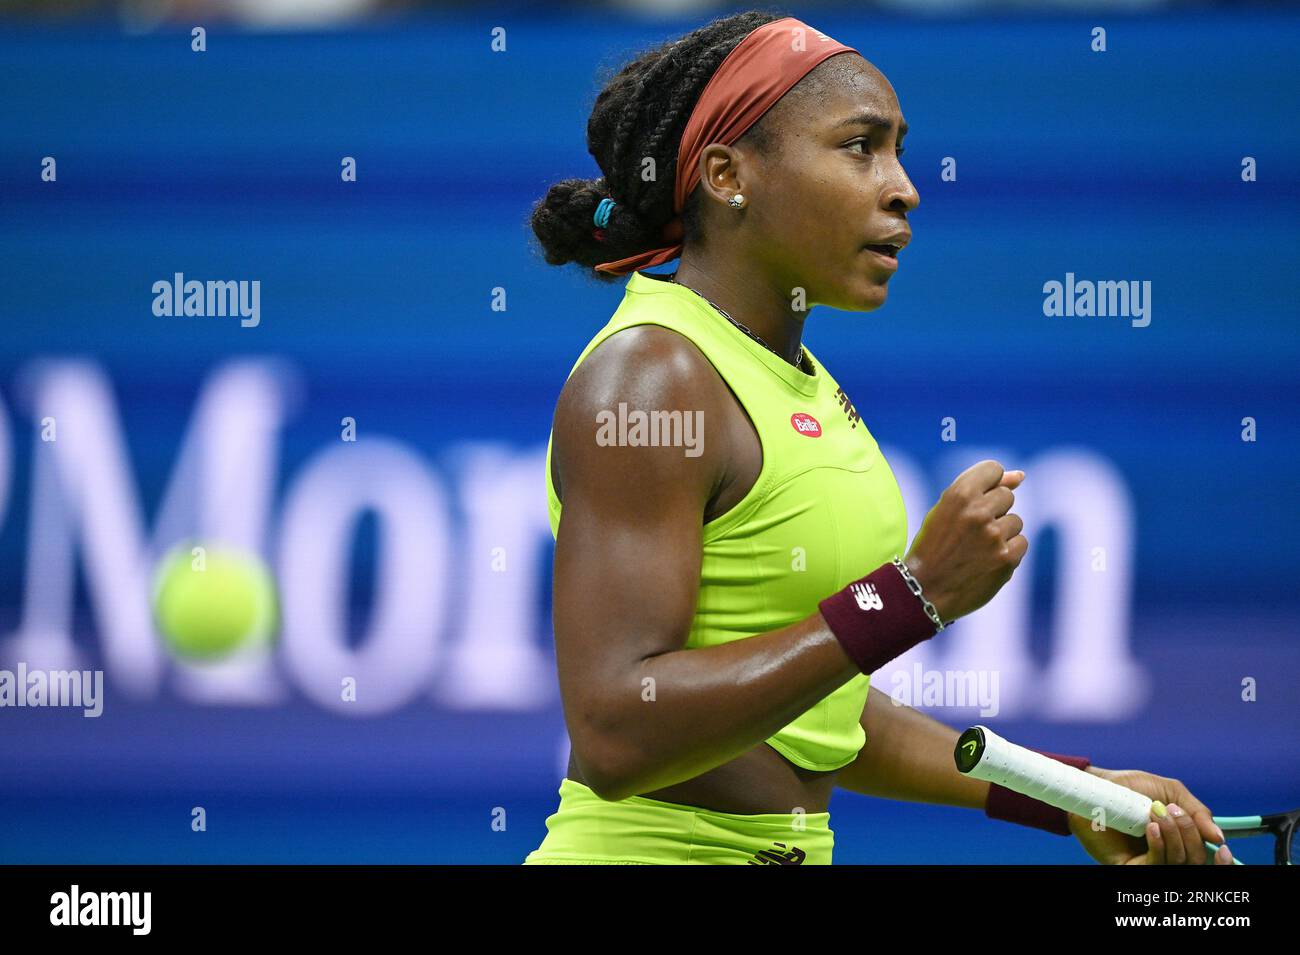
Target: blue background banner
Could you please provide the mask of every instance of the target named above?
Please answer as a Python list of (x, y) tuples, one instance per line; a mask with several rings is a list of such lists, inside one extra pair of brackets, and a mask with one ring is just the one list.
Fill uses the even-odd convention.
[[(106, 701), (98, 719), (69, 708), (0, 708), (0, 862), (516, 862), (541, 840), (566, 751), (549, 623), (550, 545), (541, 462), (556, 396), (577, 353), (618, 305), (622, 291), (543, 264), (527, 227), (532, 204), (558, 179), (599, 175), (582, 137), (602, 72), (700, 21), (485, 12), (348, 32), (249, 34), (211, 28), (206, 53), (191, 52), (188, 33), (116, 34), (108, 26), (0, 31), (0, 667), (102, 668)], [(1300, 199), (1300, 17), (1279, 13), (1106, 16), (1107, 52), (1089, 49), (1096, 17), (927, 21), (819, 9), (814, 26), (862, 51), (894, 84), (910, 128), (904, 162), (922, 197), (886, 307), (869, 315), (815, 310), (805, 339), (846, 389), (900, 477), (912, 529), (959, 470), (985, 455), (1028, 470), (1022, 501), (1034, 557), (995, 602), (872, 681), (955, 727), (982, 721), (1025, 744), (1180, 778), (1218, 814), (1287, 810), (1300, 803), (1300, 647), (1293, 608), (1300, 563), (1296, 518), (1300, 340), (1295, 331)], [(147, 616), (151, 566), (171, 545), (193, 534), (260, 551), (280, 579), (286, 628), (273, 653), (202, 669), (168, 657)], [(957, 809), (885, 802), (840, 791), (831, 806), (838, 862), (1080, 862), (1078, 845)], [(155, 315), (155, 285), (185, 279), (259, 283), (259, 319)], [(1149, 282), (1150, 319), (1045, 315), (1045, 283)], [(995, 675), (997, 708), (922, 704), (928, 672)], [(357, 672), (358, 702), (341, 703), (332, 676), (343, 665)], [(193, 806), (208, 810), (209, 831), (190, 832)], [(1264, 862), (1270, 848), (1241, 846), (1242, 859)], [(341, 181), (343, 157), (356, 159), (357, 181)], [(492, 51), (492, 28), (505, 27), (507, 50)]]

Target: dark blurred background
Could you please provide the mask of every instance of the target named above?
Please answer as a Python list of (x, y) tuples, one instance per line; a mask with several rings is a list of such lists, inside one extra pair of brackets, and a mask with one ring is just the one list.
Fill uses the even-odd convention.
[[(526, 222), (533, 203), (559, 178), (599, 175), (583, 144), (586, 118), (603, 78), (637, 52), (744, 7), (705, 3), (454, 4), (228, 0), (210, 3), (6, 3), (0, 25), (0, 667), (102, 668), (107, 700), (98, 719), (67, 709), (0, 709), (0, 862), (517, 862), (542, 839), (567, 747), (553, 669), (543, 455), (555, 399), (572, 362), (623, 294), (540, 260)], [(996, 683), (996, 712), (944, 703), (922, 708), (955, 727), (983, 721), (1019, 743), (1179, 777), (1220, 815), (1282, 810), (1300, 804), (1297, 491), (1297, 251), (1300, 17), (1289, 8), (1227, 4), (898, 2), (804, 3), (782, 8), (861, 52), (892, 80), (911, 128), (904, 162), (923, 198), (886, 308), (868, 315), (816, 310), (806, 339), (853, 398), (903, 485), (912, 531), (959, 469), (988, 454), (1029, 472), (1017, 504), (1031, 532), (1030, 561), (995, 602), (874, 677), (873, 690), (905, 694), (929, 673), (971, 672)], [(280, 579), (285, 630), (272, 653), (200, 668), (169, 657), (148, 616), (151, 567), (172, 544), (193, 534), (262, 553)], [(838, 862), (1085, 862), (1075, 842), (986, 820), (971, 811), (891, 803), (840, 792), (831, 806)], [(155, 316), (153, 283), (184, 278), (260, 282), (259, 320)], [(1044, 283), (1077, 280), (1150, 282), (1150, 319), (1044, 316)], [(357, 675), (358, 701), (339, 701), (337, 673)], [(1240, 858), (1265, 862), (1271, 847), (1241, 844)], [(207, 809), (208, 832), (190, 831), (192, 807)], [(60, 441), (41, 440), (46, 417), (60, 421)], [(339, 440), (349, 417), (359, 440)]]

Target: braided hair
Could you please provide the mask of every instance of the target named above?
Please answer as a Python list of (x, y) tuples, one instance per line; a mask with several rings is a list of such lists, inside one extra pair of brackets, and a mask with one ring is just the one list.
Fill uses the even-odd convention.
[[(551, 186), (532, 211), (531, 225), (549, 265), (577, 262), (598, 279), (612, 281), (626, 278), (593, 270), (597, 263), (616, 260), (665, 245), (662, 230), (676, 215), (673, 207), (678, 149), (683, 131), (695, 105), (719, 65), (748, 34), (764, 24), (789, 15), (784, 13), (753, 10), (718, 19), (684, 36), (645, 53), (622, 68), (597, 96), (587, 127), (587, 146), (603, 175), (596, 179), (566, 179)], [(682, 212), (685, 240), (700, 237), (698, 217), (700, 190), (695, 189)], [(608, 195), (617, 201), (598, 239), (592, 219), (601, 200)], [(771, 145), (760, 120), (741, 139), (761, 151)], [(653, 176), (648, 175), (649, 159), (653, 159)]]

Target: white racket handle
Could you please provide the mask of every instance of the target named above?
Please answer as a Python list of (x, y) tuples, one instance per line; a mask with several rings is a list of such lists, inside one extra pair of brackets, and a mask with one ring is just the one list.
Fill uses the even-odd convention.
[(1105, 813), (1100, 822), (1107, 828), (1121, 831), (1133, 836), (1143, 836), (1150, 817), (1152, 800), (1138, 792), (1005, 740), (985, 726), (976, 725), (965, 731), (959, 739), (955, 753), (958, 770), (972, 777), (994, 783), (1090, 820), (1098, 807)]

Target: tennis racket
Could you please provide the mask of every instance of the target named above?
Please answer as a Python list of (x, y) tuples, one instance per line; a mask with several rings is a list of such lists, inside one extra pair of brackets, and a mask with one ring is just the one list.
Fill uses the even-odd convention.
[[(975, 725), (966, 730), (959, 738), (954, 755), (958, 770), (964, 774), (1002, 786), (1088, 819), (1097, 808), (1103, 809), (1105, 825), (1133, 836), (1144, 837), (1154, 800), (1140, 793), (1007, 741), (985, 726)], [(1298, 808), (1290, 812), (1260, 816), (1212, 816), (1226, 837), (1275, 834), (1275, 864), (1295, 864), (1300, 853), (1300, 840), (1294, 839), (1300, 812)], [(1205, 845), (1212, 858), (1218, 846), (1206, 840)], [(1234, 864), (1243, 864), (1234, 857)]]

